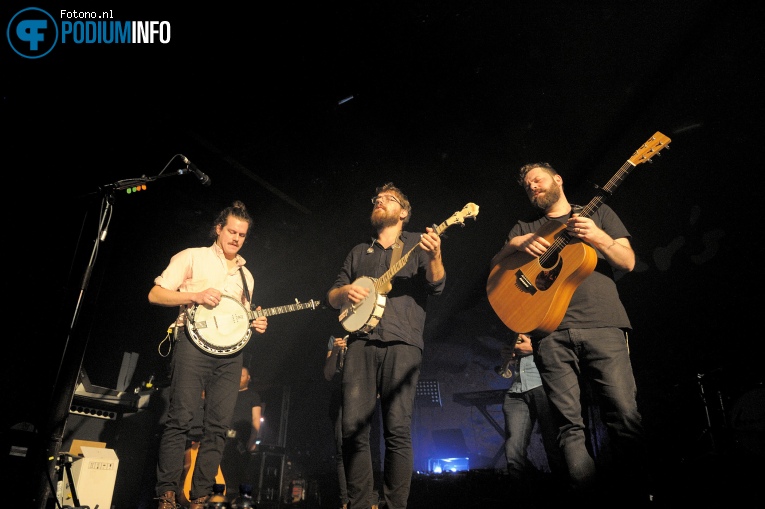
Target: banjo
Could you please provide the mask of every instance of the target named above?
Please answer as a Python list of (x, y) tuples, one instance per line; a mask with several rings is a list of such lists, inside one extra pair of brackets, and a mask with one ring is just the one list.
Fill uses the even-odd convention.
[[(410, 256), (419, 245), (417, 244), (388, 269), (383, 275), (378, 278), (363, 276), (356, 279), (352, 284), (366, 288), (370, 290), (366, 298), (355, 304), (349, 302), (340, 309), (339, 320), (344, 329), (349, 332), (368, 333), (376, 327), (380, 320), (385, 309), (387, 293), (391, 290), (391, 280), (406, 264)], [(441, 224), (433, 227), (435, 232), (439, 235), (450, 226), (457, 224), (464, 226), (465, 217), (475, 219), (478, 214), (479, 208), (475, 203), (469, 203), (460, 211), (456, 212)]]
[(186, 309), (187, 325), (187, 332), (194, 343), (204, 352), (219, 356), (231, 355), (242, 349), (248, 342), (252, 333), (250, 322), (255, 319), (262, 316), (271, 316), (306, 309), (314, 309), (319, 305), (319, 301), (311, 300), (306, 303), (300, 303), (297, 299), (295, 304), (281, 306), (257, 310), (247, 310), (237, 299), (223, 294), (217, 306), (213, 307), (198, 304)]

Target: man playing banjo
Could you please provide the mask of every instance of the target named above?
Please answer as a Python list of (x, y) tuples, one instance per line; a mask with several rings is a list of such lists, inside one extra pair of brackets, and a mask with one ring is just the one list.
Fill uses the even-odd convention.
[[(441, 254), (441, 239), (434, 228), (427, 228), (424, 234), (402, 231), (411, 216), (411, 206), (406, 196), (390, 182), (378, 188), (372, 203), (371, 224), (377, 230), (373, 241), (356, 245), (347, 256), (341, 270), (327, 295), (327, 300), (334, 309), (345, 307), (340, 317), (346, 330), (352, 329), (348, 339), (342, 383), (343, 391), (342, 412), (343, 452), (348, 489), (349, 509), (368, 508), (373, 475), (369, 441), (370, 429), (378, 394), (382, 404), (385, 441), (384, 476), (384, 503), (387, 509), (406, 509), (413, 467), (413, 454), (411, 438), (411, 417), (422, 358), (427, 297), (442, 293), (445, 282), (445, 271)], [(405, 262), (386, 289), (376, 288), (374, 282), (399, 261)]]
[[(180, 308), (175, 324), (176, 340), (173, 345), (169, 405), (159, 447), (156, 490), (158, 509), (176, 509), (176, 496), (181, 489), (187, 437), (203, 390), (205, 394), (204, 419), (204, 433), (201, 439), (189, 493), (190, 509), (202, 509), (213, 490), (235, 406), (243, 364), (241, 350), (222, 348), (220, 356), (212, 350), (202, 348), (189, 336), (189, 311), (195, 309), (213, 309), (226, 299), (236, 299), (246, 309), (250, 309), (250, 291), (254, 283), (253, 275), (245, 266), (245, 260), (238, 253), (244, 243), (252, 220), (242, 202), (236, 201), (221, 212), (214, 223), (211, 234), (215, 241), (211, 246), (185, 249), (174, 255), (148, 294), (150, 304)], [(267, 317), (261, 314), (249, 322), (252, 329), (261, 334), (267, 330)]]

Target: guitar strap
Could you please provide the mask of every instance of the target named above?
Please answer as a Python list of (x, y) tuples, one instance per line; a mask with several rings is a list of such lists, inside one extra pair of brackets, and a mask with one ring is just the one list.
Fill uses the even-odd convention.
[(251, 308), (251, 301), (247, 283), (246, 280), (243, 269), (243, 267), (239, 267), (239, 269), (243, 284), (244, 296), (247, 302), (242, 304), (248, 304)]
[(397, 241), (393, 245), (392, 255), (391, 256), (390, 267), (394, 266), (400, 259), (403, 251), (403, 241), (399, 235)]

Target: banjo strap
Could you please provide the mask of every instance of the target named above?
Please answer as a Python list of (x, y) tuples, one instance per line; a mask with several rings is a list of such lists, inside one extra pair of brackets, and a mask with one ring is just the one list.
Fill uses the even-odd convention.
[(239, 269), (243, 284), (244, 296), (247, 302), (242, 304), (250, 303), (249, 304), (251, 307), (251, 301), (247, 283), (246, 279), (244, 274), (243, 267), (239, 267)]
[(390, 267), (394, 266), (398, 262), (401, 257), (403, 250), (403, 241), (399, 235), (397, 241), (393, 245), (392, 255), (391, 256)]

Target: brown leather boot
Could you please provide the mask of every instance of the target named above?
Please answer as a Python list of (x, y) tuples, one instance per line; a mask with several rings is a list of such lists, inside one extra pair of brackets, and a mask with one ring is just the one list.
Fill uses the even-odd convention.
[(189, 509), (204, 509), (204, 506), (209, 497), (210, 496), (204, 496), (190, 501), (190, 504)]
[(173, 491), (167, 491), (161, 496), (156, 498), (158, 501), (158, 509), (177, 509), (176, 498), (176, 493)]

